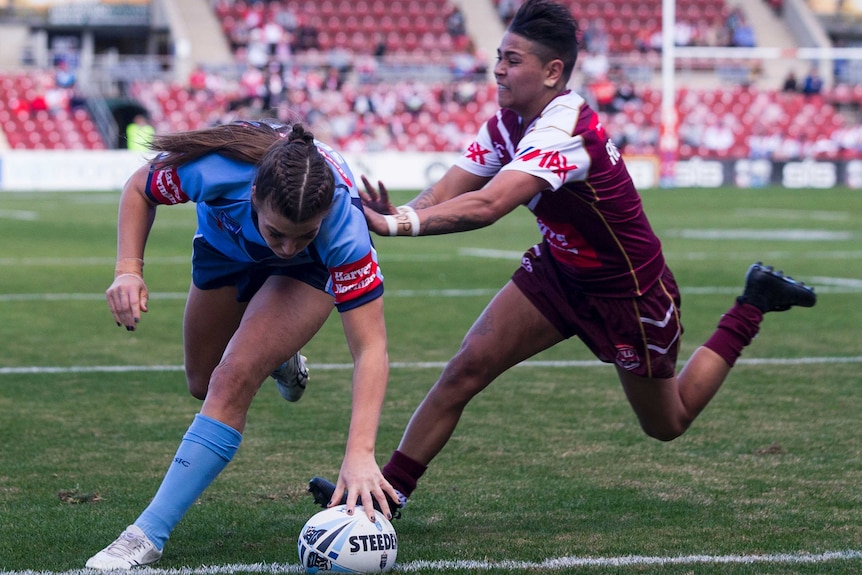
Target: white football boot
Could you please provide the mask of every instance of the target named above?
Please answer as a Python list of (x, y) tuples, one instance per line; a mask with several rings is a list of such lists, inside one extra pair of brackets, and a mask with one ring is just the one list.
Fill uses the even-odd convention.
[(302, 396), (305, 391), (307, 382), (309, 378), (306, 357), (297, 352), (296, 354), (272, 372), (271, 376), (275, 379), (278, 391), (285, 400), (292, 402), (298, 401)]
[(86, 563), (86, 567), (100, 570), (123, 569), (129, 569), (135, 566), (147, 565), (156, 562), (162, 557), (162, 552), (158, 550), (141, 529), (134, 525), (129, 525), (115, 541), (92, 557)]

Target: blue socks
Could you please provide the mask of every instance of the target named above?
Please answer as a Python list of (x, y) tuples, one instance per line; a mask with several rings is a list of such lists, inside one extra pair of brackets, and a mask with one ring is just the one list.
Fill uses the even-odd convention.
[(158, 549), (162, 550), (173, 529), (191, 506), (232, 459), (242, 439), (242, 435), (231, 427), (210, 417), (198, 413), (187, 431), (166, 474), (160, 487), (148, 507), (143, 511), (134, 524), (142, 530)]

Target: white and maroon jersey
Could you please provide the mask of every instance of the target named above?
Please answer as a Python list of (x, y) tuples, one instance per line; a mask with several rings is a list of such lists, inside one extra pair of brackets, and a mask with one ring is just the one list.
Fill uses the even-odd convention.
[(548, 187), (525, 204), (536, 217), (539, 228), (561, 270), (577, 288), (588, 294), (606, 297), (632, 297), (641, 295), (659, 278), (665, 266), (660, 241), (653, 231), (643, 210), (641, 199), (625, 166), (619, 150), (605, 132), (598, 116), (578, 94), (567, 90), (550, 102), (540, 115), (527, 124), (513, 110), (501, 109), (482, 126), (475, 140), (455, 164), (476, 176), (492, 177), (503, 170), (516, 170), (534, 175), (547, 182)]

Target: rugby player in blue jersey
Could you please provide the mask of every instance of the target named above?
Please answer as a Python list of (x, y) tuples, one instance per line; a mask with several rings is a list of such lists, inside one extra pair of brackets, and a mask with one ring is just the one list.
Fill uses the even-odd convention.
[(283, 393), (296, 400), (301, 391), (290, 387), (297, 382), (304, 386), (296, 354), (320, 329), (334, 308), (338, 309), (354, 364), (352, 408), (345, 454), (337, 482), (350, 492), (348, 512), (363, 502), (369, 519), (373, 518), (372, 498), (385, 505), (385, 496), (396, 497), (394, 490), (383, 478), (375, 459), (374, 447), (388, 376), (388, 356), (383, 310), (383, 282), (352, 173), (338, 153), (318, 141), (300, 125), (289, 126), (259, 122), (241, 122), (212, 128), (156, 137), (150, 146), (161, 154), (133, 174), (123, 189), (118, 214), (118, 256), (114, 281), (107, 291), (107, 300), (117, 325), (133, 331), (148, 308), (148, 294), (143, 274), (144, 250), (159, 205), (196, 202), (198, 226), (193, 240), (192, 279), (183, 322), (186, 379), (191, 395), (204, 401), (182, 441), (152, 502), (115, 541), (87, 561), (87, 568), (120, 569), (157, 562), (173, 529), (188, 509), (230, 461), (241, 443), (248, 410), (258, 389), (272, 372), (283, 377)]
[[(382, 235), (431, 235), (461, 232), (488, 226), (522, 205), (535, 215), (542, 241), (527, 251), (512, 278), (491, 301), (463, 339), (460, 348), (413, 415), (397, 449), (383, 469), (384, 476), (401, 494), (388, 507), (402, 507), (430, 462), (446, 445), (469, 401), (508, 369), (567, 339), (577, 337), (602, 361), (614, 365), (628, 400), (646, 434), (666, 442), (683, 434), (720, 388), (736, 360), (758, 332), (763, 313), (816, 304), (814, 290), (760, 263), (750, 266), (742, 294), (720, 320), (714, 334), (694, 352), (678, 374), (676, 368), (682, 332), (679, 290), (619, 150), (585, 99), (567, 88), (578, 54), (578, 25), (567, 7), (549, 0), (527, 0), (518, 10), (501, 41), (495, 70), (500, 110), (483, 125), (472, 144), (441, 179), (400, 209), (390, 204), (385, 188), (365, 185), (366, 216), (373, 231)], [(325, 506), (341, 501), (343, 488), (316, 476), (308, 485), (316, 503)]]

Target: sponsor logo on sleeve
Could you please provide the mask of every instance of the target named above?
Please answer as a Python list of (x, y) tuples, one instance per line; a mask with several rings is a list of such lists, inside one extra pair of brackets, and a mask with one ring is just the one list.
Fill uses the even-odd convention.
[(182, 191), (176, 167), (156, 170), (152, 176), (150, 193), (157, 202), (170, 205), (188, 202), (190, 198)]
[(370, 252), (364, 257), (358, 261), (331, 269), (332, 288), (337, 303), (351, 300), (378, 287), (382, 281), (378, 269), (378, 265)]

